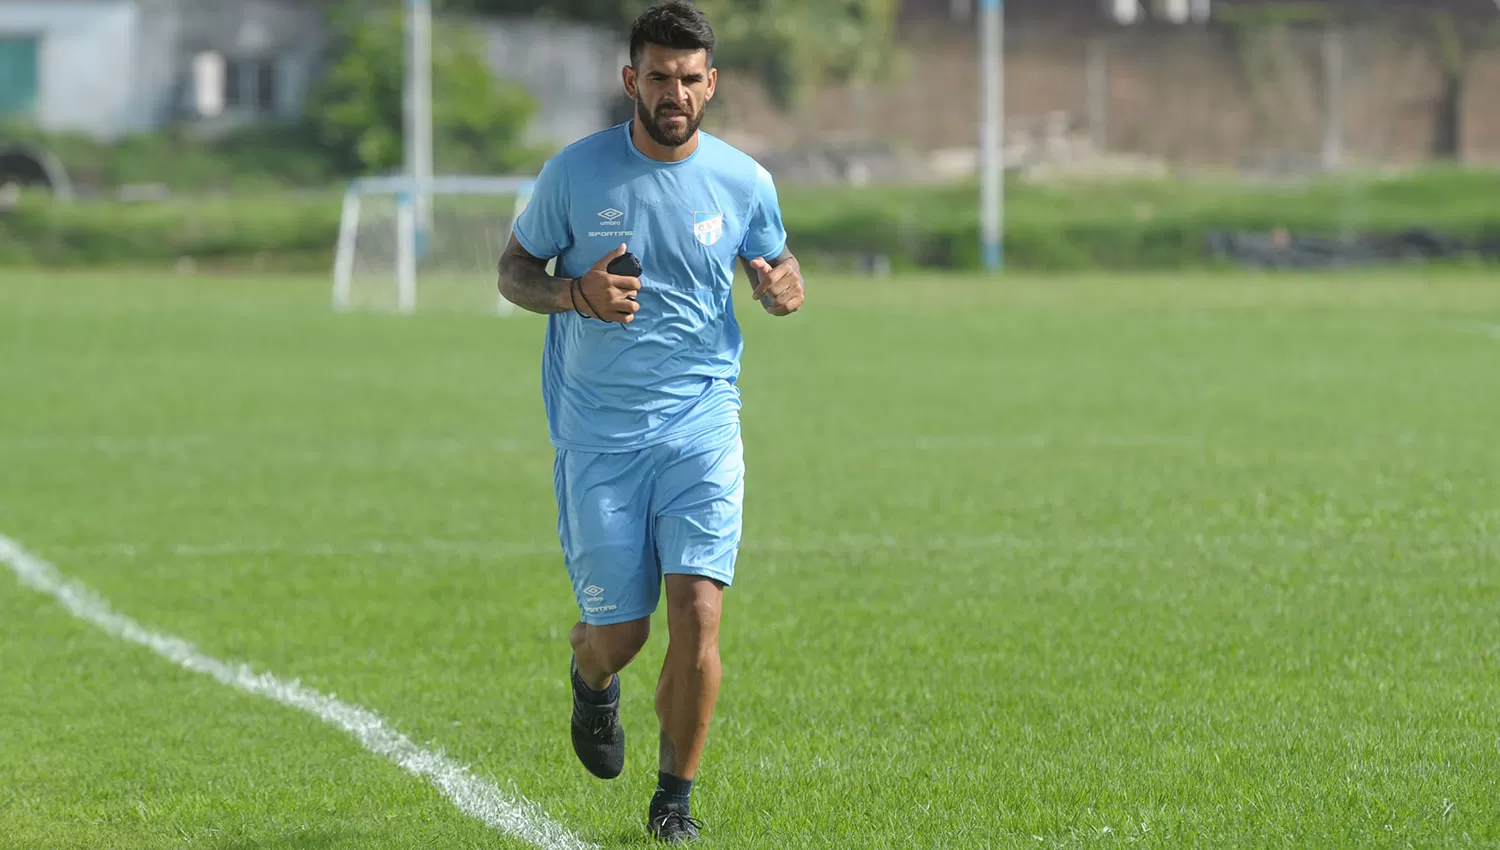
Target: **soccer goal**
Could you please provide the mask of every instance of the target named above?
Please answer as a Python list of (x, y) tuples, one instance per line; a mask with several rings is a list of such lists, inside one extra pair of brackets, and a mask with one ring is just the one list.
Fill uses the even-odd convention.
[(333, 306), (338, 311), (375, 310), (409, 313), (421, 309), (494, 312), (505, 316), (514, 308), (498, 295), (497, 284), (498, 262), (509, 240), (512, 224), (529, 200), (533, 178), (516, 177), (441, 176), (426, 182), (429, 191), (417, 193), (415, 181), (406, 177), (368, 178), (352, 181), (345, 195), (334, 269)]

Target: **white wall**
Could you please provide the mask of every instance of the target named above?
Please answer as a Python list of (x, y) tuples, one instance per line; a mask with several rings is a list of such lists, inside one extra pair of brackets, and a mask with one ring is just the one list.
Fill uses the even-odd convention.
[(170, 120), (177, 105), (174, 100), (179, 94), (176, 89), (183, 71), (183, 57), (179, 46), (182, 23), (175, 11), (175, 0), (135, 0), (139, 11), (130, 112), (131, 130), (151, 130)]
[(521, 19), (488, 20), (482, 24), (488, 59), (499, 77), (522, 83), (540, 103), (540, 111), (528, 130), (529, 140), (566, 144), (610, 126), (614, 119), (612, 109), (625, 101), (621, 80), (621, 68), (629, 62), (626, 34), (581, 25)]
[(46, 130), (84, 132), (107, 138), (144, 126), (143, 116), (133, 114), (133, 62), (138, 12), (131, 0), (0, 0), (0, 33), (40, 37), (37, 121)]
[(275, 113), (285, 118), (295, 117), (300, 111), (305, 94), (314, 81), (314, 74), (321, 60), (327, 36), (321, 8), (316, 5), (285, 0), (176, 0), (179, 8), (175, 46), (185, 57), (200, 50), (216, 50), (231, 58), (261, 57), (274, 59), (278, 84)]

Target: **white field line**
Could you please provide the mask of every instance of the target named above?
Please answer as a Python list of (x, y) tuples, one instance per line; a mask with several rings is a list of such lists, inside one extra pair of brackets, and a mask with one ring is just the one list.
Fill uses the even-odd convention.
[[(1044, 538), (1001, 532), (985, 535), (937, 535), (922, 540), (870, 534), (848, 534), (803, 538), (747, 537), (740, 547), (742, 553), (799, 556), (908, 552), (936, 553), (1001, 552), (1139, 553), (1164, 544), (1213, 549), (1240, 546), (1264, 546), (1303, 551), (1326, 542), (1320, 536), (1299, 536), (1269, 531), (1259, 534), (1096, 535), (1092, 534)], [(426, 555), (461, 555), (482, 558), (540, 557), (561, 559), (561, 550), (556, 542), (420, 539), (334, 542), (282, 541), (163, 542), (72, 544), (52, 544), (47, 548), (70, 557), (86, 557), (226, 559), (268, 556), (347, 558), (374, 556), (415, 557)]]
[(111, 609), (107, 603), (82, 584), (65, 579), (54, 566), (23, 549), (19, 544), (0, 533), (0, 560), (9, 566), (23, 584), (54, 598), (75, 616), (89, 622), (117, 638), (141, 645), (187, 670), (207, 675), (227, 686), (301, 710), (353, 736), (367, 750), (387, 758), (411, 774), (429, 780), (463, 812), (494, 829), (546, 850), (580, 850), (593, 847), (548, 818), (533, 801), (510, 795), (443, 754), (420, 747), (369, 710), (307, 688), (296, 681), (284, 681), (269, 673), (257, 673), (247, 664), (222, 661), (200, 652), (194, 645), (178, 637), (158, 633)]
[(1046, 435), (977, 435), (925, 436), (902, 441), (902, 445), (916, 450), (937, 451), (995, 448), (1018, 449), (1072, 448), (1125, 449), (1148, 448), (1196, 448), (1206, 445), (1206, 440), (1201, 437), (1182, 435), (1094, 435), (1078, 437), (1058, 437)]
[[(318, 438), (266, 435), (217, 436), (200, 434), (144, 436), (78, 435), (0, 435), (0, 448), (19, 450), (55, 450), (90, 451), (111, 454), (167, 453), (193, 450), (236, 451), (253, 450), (276, 456), (291, 454), (320, 455), (414, 454), (457, 455), (497, 453), (551, 452), (547, 443), (506, 439), (431, 437), (370, 438), (357, 436)], [(880, 444), (920, 450), (939, 451), (978, 448), (1038, 449), (1071, 447), (1103, 449), (1168, 448), (1195, 448), (1207, 444), (1203, 436), (1164, 434), (1102, 434), (1067, 436), (1042, 434), (981, 433), (964, 435), (924, 435), (878, 440)], [(1496, 336), (1500, 336), (1500, 325), (1492, 327)]]
[(437, 454), (514, 453), (547, 448), (546, 444), (507, 439), (465, 439), (453, 437), (407, 437), (385, 438), (360, 436), (315, 438), (280, 435), (223, 435), (187, 434), (142, 436), (95, 435), (0, 435), (0, 447), (11, 449), (66, 450), (121, 454), (177, 452), (201, 449), (220, 451), (254, 449), (278, 456), (293, 452), (308, 454)]
[(1500, 339), (1500, 323), (1468, 321), (1445, 322), (1449, 330), (1482, 335)]
[(417, 539), (402, 541), (365, 540), (344, 542), (242, 541), (151, 543), (106, 543), (77, 546), (59, 546), (51, 548), (76, 556), (107, 555), (131, 558), (167, 555), (187, 558), (244, 557), (283, 555), (310, 557), (344, 557), (373, 555), (468, 554), (495, 557), (543, 556), (560, 553), (560, 546), (519, 542)]
[[(80, 545), (58, 545), (50, 548), (74, 557), (109, 556), (132, 558), (170, 556), (190, 558), (227, 558), (284, 555), (307, 557), (352, 557), (374, 555), (405, 556), (431, 554), (470, 555), (478, 557), (562, 557), (559, 544), (552, 542), (415, 539), (396, 541), (371, 540), (342, 542), (236, 541), (197, 543), (131, 543), (115, 542)], [(922, 541), (889, 536), (848, 534), (819, 538), (789, 539), (747, 537), (741, 546), (741, 552), (795, 555), (852, 554), (877, 551), (922, 551), (926, 552), (990, 550), (1031, 551), (1052, 548), (1122, 551), (1135, 550), (1149, 542), (1133, 537), (1086, 536), (1062, 542), (1002, 533), (977, 536), (936, 536)]]

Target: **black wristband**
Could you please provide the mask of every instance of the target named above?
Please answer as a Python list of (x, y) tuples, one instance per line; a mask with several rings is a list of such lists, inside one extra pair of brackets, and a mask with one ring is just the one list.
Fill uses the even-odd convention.
[(593, 318), (604, 320), (602, 315), (594, 305), (590, 302), (582, 288), (581, 279), (575, 279), (578, 284), (578, 293), (582, 296), (585, 303), (590, 309), (595, 314)]
[(570, 302), (575, 312), (586, 318), (591, 318), (577, 307), (577, 300), (574, 287), (579, 286), (579, 279), (574, 278), (569, 281)]

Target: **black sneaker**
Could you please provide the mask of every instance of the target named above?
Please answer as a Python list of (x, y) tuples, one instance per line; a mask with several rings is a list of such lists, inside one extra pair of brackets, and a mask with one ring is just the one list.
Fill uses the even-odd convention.
[(702, 824), (675, 806), (667, 805), (651, 810), (648, 821), (648, 829), (655, 838), (666, 843), (684, 843), (697, 840)]
[(620, 721), (618, 688), (614, 700), (604, 704), (595, 704), (581, 699), (579, 689), (585, 686), (578, 676), (575, 659), (570, 665), (570, 686), (573, 696), (573, 705), (571, 721), (571, 738), (576, 755), (589, 772), (601, 779), (613, 779), (623, 772), (625, 753), (625, 733)]

